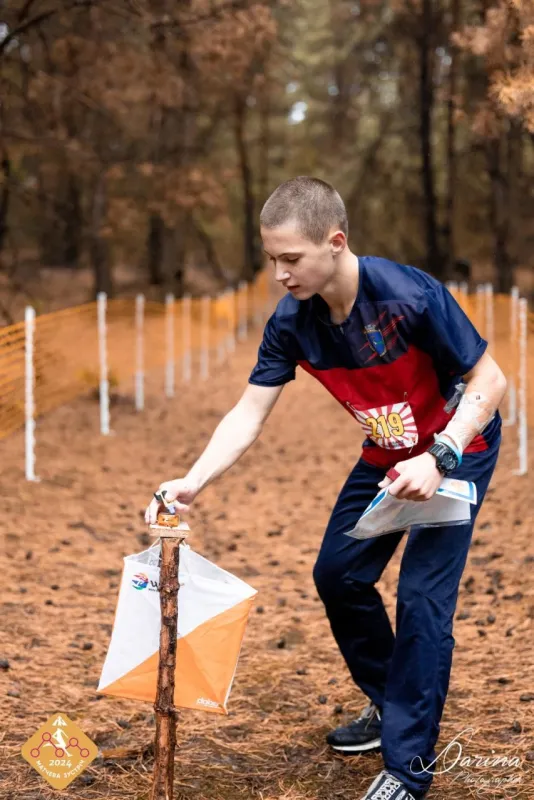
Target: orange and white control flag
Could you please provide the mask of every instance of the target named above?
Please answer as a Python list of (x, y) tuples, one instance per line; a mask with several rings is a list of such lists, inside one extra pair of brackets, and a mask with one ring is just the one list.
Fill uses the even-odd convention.
[[(228, 714), (226, 706), (236, 669), (249, 612), (257, 592), (245, 582), (193, 552), (187, 544), (181, 544), (179, 565), (178, 628), (174, 702), (176, 706), (224, 714)], [(156, 544), (144, 552), (125, 557), (123, 572), (111, 640), (97, 689), (99, 693), (154, 702), (156, 697), (160, 630), (159, 566), (160, 544)]]

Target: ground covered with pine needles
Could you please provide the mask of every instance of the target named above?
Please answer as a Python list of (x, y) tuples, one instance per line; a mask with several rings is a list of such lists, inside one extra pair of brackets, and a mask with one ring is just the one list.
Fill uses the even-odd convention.
[[(179, 388), (175, 400), (164, 400), (160, 373), (149, 375), (146, 412), (135, 414), (130, 387), (122, 387), (112, 406), (113, 437), (103, 438), (98, 434), (98, 407), (93, 397), (81, 398), (38, 421), (37, 470), (42, 482), (31, 485), (23, 480), (23, 436), (19, 433), (0, 443), (1, 494), (4, 532), (2, 627), (0, 796), (6, 800), (148, 798), (153, 764), (154, 718), (152, 705), (98, 695), (95, 691), (109, 642), (124, 555), (144, 550), (149, 543), (142, 514), (158, 482), (183, 475), (200, 453), (218, 421), (240, 395), (256, 356), (256, 340), (240, 346), (232, 361), (208, 380)], [(312, 580), (312, 567), (332, 505), (360, 450), (359, 426), (308, 375), (300, 374), (285, 390), (260, 439), (232, 470), (206, 489), (194, 502), (190, 518), (192, 547), (258, 588), (226, 717), (187, 710), (180, 711), (174, 794), (180, 800), (333, 800), (358, 800), (383, 764), (379, 754), (346, 758), (334, 754), (325, 744), (326, 731), (358, 714), (367, 699), (354, 686), (336, 647)], [(450, 688), (437, 751), (463, 733), (463, 753), (473, 764), (436, 777), (428, 798), (534, 798), (534, 583), (533, 504), (529, 478), (513, 477), (516, 461), (514, 432), (507, 428), (496, 474), (479, 518), (461, 587), (454, 631), (456, 643)], [(21, 758), (20, 747), (56, 710), (69, 715), (101, 749), (96, 761), (61, 794), (54, 790)], [(394, 621), (395, 591), (404, 539), (378, 584)], [(484, 766), (475, 760), (505, 755), (519, 759), (519, 767)]]

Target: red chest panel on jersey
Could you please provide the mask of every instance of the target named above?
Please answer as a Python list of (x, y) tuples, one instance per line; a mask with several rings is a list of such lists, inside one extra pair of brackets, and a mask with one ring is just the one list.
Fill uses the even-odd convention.
[[(298, 361), (301, 367), (319, 381), (352, 416), (360, 423), (365, 434), (377, 447), (364, 447), (363, 456), (369, 463), (387, 467), (401, 460), (425, 451), (433, 441), (433, 434), (442, 431), (451, 417), (444, 409), (445, 401), (440, 392), (438, 380), (430, 355), (411, 345), (407, 352), (397, 358), (393, 363), (383, 364), (357, 369), (350, 369), (339, 367), (323, 370), (314, 369), (307, 361)], [(465, 452), (471, 452), (486, 449), (487, 445), (483, 436), (477, 436)]]

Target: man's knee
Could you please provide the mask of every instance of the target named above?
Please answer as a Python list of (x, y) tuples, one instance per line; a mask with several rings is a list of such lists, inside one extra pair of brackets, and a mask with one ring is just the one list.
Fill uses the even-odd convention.
[(319, 595), (325, 604), (329, 602), (341, 601), (348, 596), (352, 598), (359, 594), (365, 594), (373, 585), (359, 580), (353, 569), (349, 569), (344, 561), (319, 555), (313, 570), (313, 577)]
[(412, 625), (417, 628), (421, 628), (429, 632), (433, 631), (442, 638), (451, 638), (457, 595), (454, 591), (441, 591), (435, 587), (428, 587), (423, 582), (416, 586), (412, 581), (405, 580), (401, 574), (397, 591), (397, 617), (400, 624)]
[(339, 581), (341, 572), (340, 567), (335, 561), (326, 559), (320, 555), (315, 564), (313, 570), (313, 578), (319, 595), (324, 602), (332, 593), (332, 589)]

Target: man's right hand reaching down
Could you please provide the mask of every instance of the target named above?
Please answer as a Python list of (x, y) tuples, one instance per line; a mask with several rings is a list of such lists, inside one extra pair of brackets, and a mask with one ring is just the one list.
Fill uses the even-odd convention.
[[(175, 507), (177, 513), (187, 513), (189, 510), (189, 505), (194, 499), (199, 492), (187, 479), (181, 478), (161, 483), (157, 491), (159, 493), (166, 492), (165, 498), (168, 503), (172, 502)], [(164, 504), (160, 502), (154, 497), (148, 506), (145, 512), (145, 523), (152, 524), (156, 523), (158, 513), (166, 510)]]

